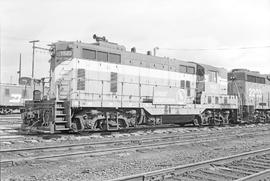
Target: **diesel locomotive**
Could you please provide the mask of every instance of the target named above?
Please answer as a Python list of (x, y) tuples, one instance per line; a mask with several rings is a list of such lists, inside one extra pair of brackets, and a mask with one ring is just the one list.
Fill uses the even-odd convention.
[(230, 80), (228, 86), (228, 90), (229, 94), (233, 94), (238, 95), (240, 101), (239, 107), (239, 111), (241, 114), (241, 119), (247, 122), (270, 122), (270, 75), (263, 75), (258, 72), (245, 69), (234, 69), (228, 73), (228, 80)]
[[(197, 126), (206, 125), (222, 125), (239, 122), (240, 111), (246, 109), (241, 98), (240, 82), (245, 80), (238, 80), (238, 72), (234, 71), (230, 74), (223, 68), (218, 68), (213, 66), (164, 57), (152, 56), (149, 51), (145, 54), (137, 53), (134, 46), (129, 52), (124, 46), (110, 42), (104, 37), (94, 35), (95, 43), (85, 43), (78, 41), (60, 41), (53, 44), (51, 51), (50, 67), (51, 77), (49, 97), (45, 99), (37, 99), (25, 102), (25, 111), (22, 115), (22, 129), (35, 132), (49, 133), (62, 132), (76, 132), (90, 130), (114, 130), (138, 127), (150, 127), (165, 124), (176, 124), (180, 125), (193, 124)], [(260, 107), (254, 107), (254, 112), (257, 110), (265, 114), (265, 121), (269, 120), (269, 100), (261, 111)], [(269, 80), (265, 85), (269, 86)]]
[[(35, 79), (34, 82), (31, 78), (27, 77), (21, 77), (19, 80), (19, 84), (0, 83), (0, 114), (20, 113), (20, 110), (23, 109), (25, 101), (28, 100), (33, 100), (33, 92), (34, 90), (39, 91), (37, 90), (42, 91), (42, 82), (43, 81)], [(43, 87), (47, 90), (48, 90), (48, 87)], [(43, 93), (44, 91), (46, 95), (46, 90), (43, 90)]]

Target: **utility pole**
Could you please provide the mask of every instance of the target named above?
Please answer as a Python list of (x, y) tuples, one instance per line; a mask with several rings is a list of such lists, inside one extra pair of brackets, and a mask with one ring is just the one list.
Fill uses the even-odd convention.
[(39, 42), (39, 40), (31, 40), (33, 41), (29, 41), (29, 43), (32, 43), (32, 50), (33, 48), (32, 57), (32, 79), (34, 79), (34, 62), (35, 48), (36, 48), (35, 45), (36, 42)]
[[(1, 49), (2, 43), (2, 27), (0, 23), (0, 84), (2, 81), (1, 77), (2, 78), (1, 76), (2, 72), (1, 60), (2, 62), (2, 47)], [(1, 170), (0, 173), (1, 175)]]
[(19, 71), (17, 72), (19, 75), (18, 83), (20, 84), (21, 72), (21, 54), (20, 52), (19, 65)]
[(160, 48), (158, 47), (154, 47), (153, 51), (154, 50), (153, 52), (155, 57), (156, 55), (156, 51)]

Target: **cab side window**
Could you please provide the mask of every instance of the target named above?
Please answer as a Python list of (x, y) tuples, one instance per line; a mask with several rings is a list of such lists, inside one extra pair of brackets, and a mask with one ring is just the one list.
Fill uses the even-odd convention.
[(214, 71), (209, 71), (209, 82), (213, 82), (217, 83), (217, 78), (218, 72)]

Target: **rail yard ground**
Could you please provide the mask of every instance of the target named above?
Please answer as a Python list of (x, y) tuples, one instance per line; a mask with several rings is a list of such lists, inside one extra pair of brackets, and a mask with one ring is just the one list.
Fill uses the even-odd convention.
[[(217, 158), (270, 147), (270, 124), (265, 124), (218, 127), (206, 127), (198, 128), (194, 127), (172, 128), (156, 130), (147, 130), (128, 133), (114, 133), (104, 135), (100, 133), (85, 135), (23, 135), (19, 132), (20, 118), (4, 117), (0, 118), (1, 136), (1, 180), (108, 180), (117, 178), (171, 167), (191, 163)], [(18, 150), (23, 148), (27, 148), (30, 150)], [(50, 150), (45, 148), (51, 146)], [(60, 146), (65, 144), (65, 148)]]

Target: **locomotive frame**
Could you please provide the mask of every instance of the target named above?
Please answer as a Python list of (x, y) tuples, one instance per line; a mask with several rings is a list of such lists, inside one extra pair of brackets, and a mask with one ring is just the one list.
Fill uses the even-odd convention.
[(261, 74), (258, 72), (245, 69), (234, 69), (228, 73), (228, 78), (230, 81), (228, 85), (228, 90), (230, 94), (238, 95), (241, 103), (239, 108), (241, 113), (240, 115), (242, 120), (246, 122), (257, 122), (255, 123), (264, 122), (270, 122), (270, 76), (268, 75)]
[(25, 106), (26, 110), (22, 115), (23, 121), (22, 128), (26, 130), (51, 133), (65, 131), (71, 131), (75, 132), (89, 130), (102, 130), (123, 129), (141, 126), (146, 126), (150, 127), (163, 124), (177, 124), (182, 125), (191, 123), (198, 126), (205, 125), (222, 125), (232, 123), (238, 123), (239, 102), (238, 95), (234, 92), (228, 93), (228, 86), (227, 71), (222, 68), (213, 67), (213, 66), (162, 57), (152, 56), (149, 52), (146, 54), (137, 53), (135, 47), (128, 51), (123, 46), (109, 42), (104, 38), (95, 36), (97, 42), (91, 44), (79, 42), (69, 42), (61, 41), (55, 43), (51, 51), (51, 83), (50, 98), (47, 100), (39, 100), (27, 101)]
[(33, 94), (35, 90), (38, 91), (42, 92), (42, 95), (39, 96), (46, 96), (48, 89), (47, 85), (46, 87), (45, 84), (45, 78), (40, 79), (42, 80), (36, 79), (32, 80), (34, 79), (27, 77), (21, 77), (19, 80), (19, 84), (0, 83), (0, 114), (20, 113), (23, 108), (24, 108), (25, 102), (26, 101), (33, 100)]

